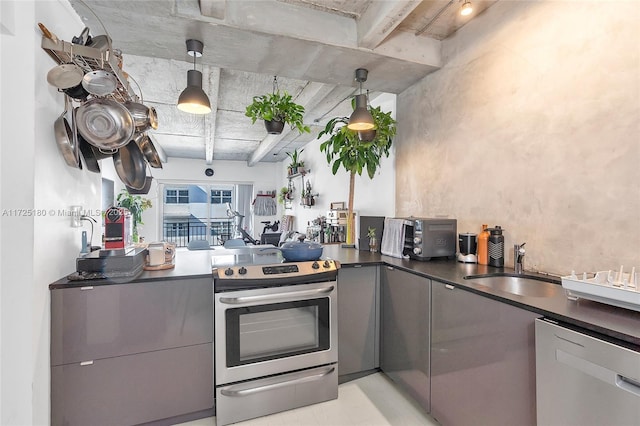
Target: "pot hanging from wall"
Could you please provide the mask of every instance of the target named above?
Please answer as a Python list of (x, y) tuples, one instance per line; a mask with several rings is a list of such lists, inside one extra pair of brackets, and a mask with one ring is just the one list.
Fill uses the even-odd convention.
[(89, 143), (102, 150), (108, 151), (117, 149), (122, 147), (129, 143), (134, 134), (135, 128), (133, 119), (127, 108), (114, 100), (103, 98), (94, 98), (81, 105), (77, 110), (78, 126), (79, 132)]

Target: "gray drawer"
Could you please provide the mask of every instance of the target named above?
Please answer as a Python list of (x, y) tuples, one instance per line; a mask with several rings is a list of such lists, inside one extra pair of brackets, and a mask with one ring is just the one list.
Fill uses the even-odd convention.
[(213, 388), (213, 345), (206, 344), (93, 361), (88, 366), (77, 363), (51, 367), (51, 424), (68, 426), (79, 425), (132, 425), (190, 413), (212, 408), (214, 399)]
[(202, 278), (97, 286), (88, 289), (82, 288), (59, 289), (51, 291), (51, 365), (58, 365), (171, 348), (213, 342), (213, 288), (212, 279)]

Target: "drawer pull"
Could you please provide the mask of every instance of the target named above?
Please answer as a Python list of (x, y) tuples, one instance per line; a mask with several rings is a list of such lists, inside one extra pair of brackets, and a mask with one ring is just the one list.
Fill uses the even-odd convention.
[(84, 366), (93, 365), (94, 361), (92, 360), (88, 361), (84, 361), (80, 363), (80, 366)]
[(445, 284), (445, 288), (449, 289), (450, 290), (454, 290), (455, 288), (454, 286), (449, 284)]
[(330, 366), (319, 371), (315, 370), (311, 373), (305, 371), (288, 375), (285, 376), (284, 380), (278, 380), (268, 384), (251, 388), (241, 388), (241, 384), (238, 388), (232, 387), (220, 390), (222, 395), (230, 397), (239, 397), (246, 396), (257, 393), (296, 385), (319, 380), (335, 371), (335, 367)]
[(86, 287), (81, 287), (80, 290), (92, 290), (95, 288), (92, 286), (84, 286)]

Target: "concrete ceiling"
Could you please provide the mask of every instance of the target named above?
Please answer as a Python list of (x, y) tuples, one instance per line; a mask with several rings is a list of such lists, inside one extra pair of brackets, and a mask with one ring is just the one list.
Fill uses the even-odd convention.
[[(305, 145), (316, 137), (330, 118), (351, 114), (350, 97), (358, 91), (353, 72), (358, 68), (369, 69), (369, 77), (364, 86), (374, 99), (382, 93), (398, 94), (441, 66), (440, 43), (496, 1), (473, 1), (474, 12), (465, 18), (459, 15), (462, 0), (137, 0), (69, 0), (91, 31), (92, 35), (108, 33), (113, 40), (113, 46), (123, 52), (124, 68), (138, 83), (144, 96), (144, 103), (157, 108), (160, 126), (151, 136), (167, 156), (200, 159), (208, 163), (214, 160), (243, 160), (253, 165), (261, 161), (282, 161), (288, 152)], [(253, 123), (243, 112), (254, 96), (272, 92), (274, 75), (278, 77), (278, 88), (290, 92), (297, 103), (306, 107), (305, 122), (313, 128), (311, 134), (299, 134), (286, 128), (281, 136), (268, 135), (262, 123)], [(204, 117), (180, 112), (175, 106), (179, 95), (186, 85), (187, 70), (193, 68), (193, 60), (186, 52), (185, 41), (191, 37), (204, 42), (204, 55), (197, 60), (196, 68), (204, 72), (203, 88), (210, 98), (213, 111)]]

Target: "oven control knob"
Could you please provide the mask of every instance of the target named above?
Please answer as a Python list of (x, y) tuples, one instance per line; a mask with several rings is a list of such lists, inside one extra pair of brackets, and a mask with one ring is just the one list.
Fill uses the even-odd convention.
[(327, 260), (325, 260), (323, 264), (324, 269), (325, 268), (329, 268), (331, 266), (329, 261)]
[(232, 268), (227, 268), (224, 272), (224, 273), (226, 276), (230, 276), (234, 273)]
[(417, 247), (413, 249), (414, 254), (419, 255), (422, 253), (422, 249), (419, 247)]
[(247, 269), (244, 267), (240, 267), (238, 271), (239, 274), (241, 275), (245, 275), (247, 273)]
[(319, 269), (320, 267), (320, 266), (317, 261), (314, 261), (312, 265), (312, 268), (315, 269)]
[(421, 237), (414, 237), (414, 244), (420, 244), (422, 241)]

